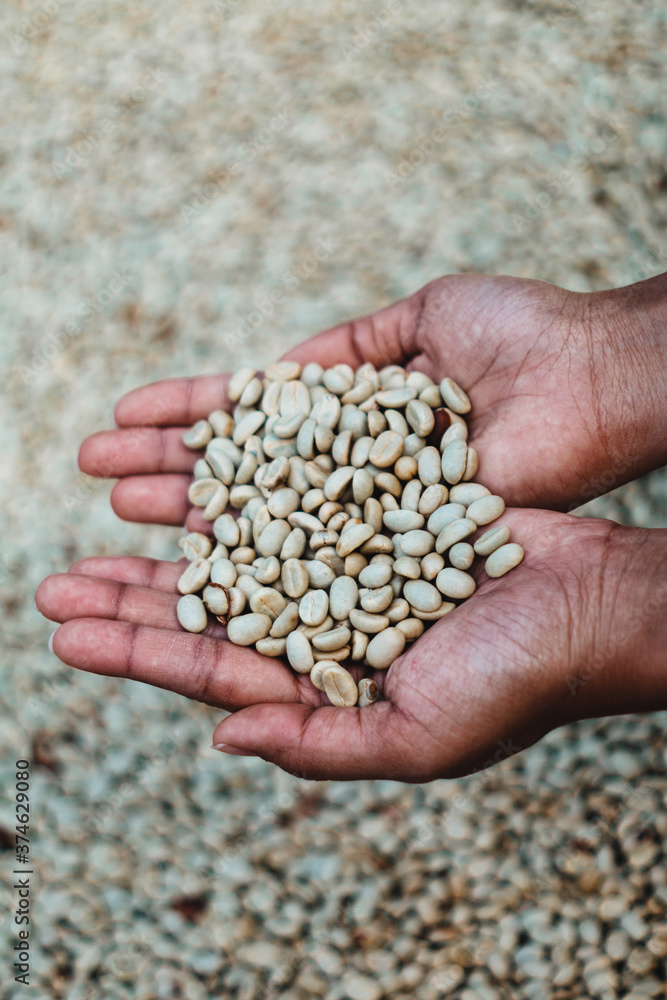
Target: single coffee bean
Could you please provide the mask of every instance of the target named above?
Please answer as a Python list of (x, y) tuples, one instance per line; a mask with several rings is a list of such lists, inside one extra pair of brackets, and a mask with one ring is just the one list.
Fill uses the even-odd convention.
[(357, 703), (360, 708), (366, 707), (374, 703), (377, 699), (379, 695), (379, 688), (375, 681), (369, 678), (362, 678), (358, 683), (358, 696)]
[(237, 645), (247, 646), (252, 645), (269, 634), (272, 624), (272, 619), (266, 615), (259, 613), (250, 613), (231, 618), (227, 626), (228, 640)]
[(332, 705), (339, 707), (351, 707), (356, 704), (358, 697), (358, 688), (351, 674), (338, 663), (333, 662), (320, 674), (324, 690)]
[(488, 530), (476, 540), (473, 547), (476, 554), (483, 556), (487, 556), (508, 542), (510, 538), (510, 529), (505, 525), (501, 525)]
[(449, 549), (448, 556), (450, 562), (452, 566), (460, 570), (465, 570), (469, 569), (473, 562), (475, 553), (472, 545), (467, 542), (458, 542)]
[(438, 575), (436, 581), (436, 585), (438, 589), (444, 596), (455, 599), (465, 599), (469, 597), (474, 593), (476, 586), (474, 579), (468, 574), (454, 567), (445, 567)]
[(395, 627), (389, 627), (370, 640), (366, 653), (366, 661), (372, 668), (382, 670), (387, 669), (402, 652), (406, 643), (406, 636), (401, 630)]
[(471, 403), (469, 398), (462, 388), (451, 378), (445, 378), (440, 383), (440, 392), (445, 405), (458, 414), (464, 414), (469, 412), (471, 408)]
[(193, 594), (187, 594), (179, 599), (177, 606), (177, 614), (178, 620), (182, 627), (189, 632), (198, 633), (204, 631), (208, 623), (208, 619), (205, 606), (200, 598)]
[(314, 660), (313, 653), (310, 642), (302, 632), (295, 630), (286, 636), (286, 654), (290, 664), (298, 673), (310, 673), (314, 664)]
[(493, 521), (500, 517), (505, 512), (505, 503), (501, 497), (494, 495), (489, 495), (475, 500), (467, 507), (466, 516), (472, 520), (478, 525), (484, 525)]
[(487, 575), (493, 578), (500, 577), (514, 568), (523, 560), (524, 554), (523, 548), (518, 543), (509, 543), (501, 546), (491, 553), (486, 560), (485, 564), (485, 568)]

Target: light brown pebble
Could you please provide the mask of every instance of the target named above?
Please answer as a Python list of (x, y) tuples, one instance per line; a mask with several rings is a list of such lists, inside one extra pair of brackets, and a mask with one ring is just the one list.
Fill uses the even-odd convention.
[(476, 554), (483, 556), (488, 556), (497, 549), (508, 542), (510, 538), (510, 530), (508, 526), (504, 525), (500, 525), (488, 530), (475, 541), (473, 547)]
[(332, 662), (322, 671), (321, 679), (324, 691), (334, 707), (351, 707), (356, 704), (358, 697), (358, 688), (350, 672), (336, 662)]
[(524, 551), (520, 544), (514, 543), (508, 543), (501, 546), (491, 553), (486, 560), (485, 565), (485, 570), (488, 576), (493, 578), (497, 578), (503, 575), (520, 564), (524, 556)]
[(227, 626), (228, 639), (235, 644), (245, 646), (252, 645), (269, 634), (272, 624), (271, 618), (261, 613), (250, 613), (231, 618)]
[(366, 663), (375, 669), (387, 669), (391, 664), (403, 651), (406, 641), (406, 637), (402, 630), (391, 626), (375, 636), (369, 643), (366, 653)]

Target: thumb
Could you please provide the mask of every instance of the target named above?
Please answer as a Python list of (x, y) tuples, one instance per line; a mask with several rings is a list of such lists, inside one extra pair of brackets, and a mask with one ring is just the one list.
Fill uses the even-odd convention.
[(397, 707), (387, 700), (362, 708), (313, 707), (295, 704), (287, 705), (270, 704), (256, 705), (236, 712), (218, 725), (213, 736), (213, 745), (224, 752), (257, 755), (302, 778), (348, 780), (367, 778), (381, 778), (414, 782), (431, 780), (434, 776), (425, 766), (426, 755), (419, 752), (418, 733), (410, 732), (413, 726)]
[(419, 318), (427, 289), (422, 290), (377, 312), (332, 328), (303, 342), (285, 354), (283, 358), (303, 363), (316, 362), (327, 368), (340, 363), (346, 363), (355, 368), (366, 362), (372, 362), (378, 369), (390, 364), (404, 364), (413, 357), (417, 350), (416, 339)]

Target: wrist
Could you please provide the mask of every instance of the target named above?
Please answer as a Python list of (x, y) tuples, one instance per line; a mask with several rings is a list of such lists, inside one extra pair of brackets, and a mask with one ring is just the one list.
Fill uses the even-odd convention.
[(615, 526), (611, 529), (601, 572), (598, 566), (591, 566), (591, 585), (586, 589), (596, 595), (582, 622), (583, 641), (577, 660), (577, 667), (565, 680), (571, 694), (572, 719), (638, 712), (658, 711), (667, 707), (667, 531), (658, 529), (635, 529)]
[(599, 441), (605, 452), (604, 469), (598, 468), (582, 491), (582, 503), (667, 463), (667, 391), (667, 274), (627, 287), (583, 295), (578, 302), (578, 349), (585, 353), (591, 373), (591, 400)]

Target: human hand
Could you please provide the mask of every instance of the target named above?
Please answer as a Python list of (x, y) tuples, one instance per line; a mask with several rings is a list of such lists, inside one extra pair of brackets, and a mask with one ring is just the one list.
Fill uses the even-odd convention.
[(183, 565), (138, 558), (91, 558), (74, 565), (69, 573), (52, 577), (40, 584), (35, 601), (45, 617), (64, 623), (54, 635), (53, 650), (64, 662), (85, 670), (147, 682), (234, 713), (216, 728), (212, 742), (262, 757), (301, 777), (348, 779), (368, 777), (418, 781), (457, 776), (484, 767), (529, 746), (553, 728), (576, 718), (667, 707), (667, 684), (663, 658), (667, 588), (664, 573), (667, 532), (626, 529), (605, 522), (534, 510), (507, 510), (502, 519), (526, 548), (526, 560), (504, 578), (493, 580), (477, 569), (478, 588), (471, 598), (426, 631), (386, 672), (374, 672), (384, 698), (368, 708), (333, 708), (305, 675), (295, 675), (285, 664), (225, 641), (225, 629), (216, 623), (199, 636), (181, 631), (176, 618), (177, 582)]
[[(450, 375), (471, 393), (470, 440), (480, 455), (479, 481), (511, 505), (569, 509), (667, 461), (658, 406), (664, 407), (665, 345), (654, 314), (667, 298), (662, 277), (626, 289), (589, 295), (573, 293), (544, 282), (479, 275), (457, 275), (437, 279), (413, 295), (373, 315), (339, 326), (299, 345), (285, 356), (305, 363), (314, 359), (326, 367), (344, 361), (355, 367), (368, 360), (380, 367), (394, 362), (424, 371), (436, 381)], [(225, 394), (227, 375), (162, 381), (131, 392), (118, 403), (115, 416), (120, 429), (94, 434), (81, 448), (79, 463), (84, 473), (121, 478), (111, 494), (114, 510), (123, 519), (180, 525), (187, 519), (190, 530), (211, 530), (186, 500), (195, 455), (181, 443), (184, 429), (217, 407), (228, 407)]]

